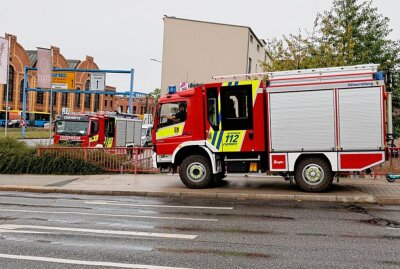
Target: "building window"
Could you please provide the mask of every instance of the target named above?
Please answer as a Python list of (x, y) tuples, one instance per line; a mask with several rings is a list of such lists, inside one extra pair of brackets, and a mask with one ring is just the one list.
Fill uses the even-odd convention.
[(257, 52), (261, 51), (260, 50), (260, 46), (261, 45), (257, 44)]
[(20, 98), (20, 103), (23, 103), (23, 94), (24, 82), (24, 78), (21, 82), (20, 87), (20, 95), (19, 98), (20, 96), (19, 100)]
[(85, 94), (84, 105), (85, 108), (90, 108), (91, 98), (91, 94)]
[(105, 99), (104, 104), (105, 109), (107, 109), (108, 101), (109, 100)]
[[(44, 94), (43, 92), (37, 92), (36, 97), (36, 104), (43, 104)], [(54, 104), (54, 99), (53, 102)]]
[(62, 94), (62, 105), (63, 107), (67, 107), (68, 105), (68, 93), (64, 92)]
[[(91, 94), (85, 94), (84, 106), (85, 108), (89, 108), (90, 109), (91, 98)], [(90, 80), (87, 80), (85, 86), (85, 91), (89, 91), (90, 89)]]
[(141, 109), (141, 113), (139, 114), (144, 114), (144, 107), (142, 105)]
[(7, 93), (7, 87), (8, 89), (8, 102), (13, 101), (13, 97), (14, 83), (14, 69), (10, 64), (9, 66), (9, 70), (8, 85), (4, 85), (3, 100), (6, 101)]
[[(81, 93), (75, 93), (75, 107), (79, 107), (78, 108), (80, 107), (81, 99)], [(80, 91), (80, 90), (79, 86), (76, 90), (76, 91)]]
[(136, 114), (136, 110), (137, 110), (136, 106), (133, 106), (133, 114)]
[(253, 43), (253, 37), (254, 36), (250, 35), (250, 42)]
[(99, 110), (100, 100), (100, 94), (95, 94), (94, 106), (94, 110), (95, 112)]
[(248, 65), (248, 72), (250, 75), (252, 68), (251, 69), (252, 64), (252, 58), (249, 58)]

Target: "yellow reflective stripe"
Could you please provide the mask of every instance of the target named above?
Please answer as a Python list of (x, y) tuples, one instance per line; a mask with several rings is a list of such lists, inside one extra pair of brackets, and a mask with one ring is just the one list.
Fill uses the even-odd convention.
[(99, 135), (95, 135), (89, 138), (89, 142), (93, 142), (98, 141), (99, 137)]
[(256, 97), (257, 97), (257, 92), (259, 88), (261, 82), (258, 80), (247, 80), (245, 81), (239, 81), (239, 85), (247, 85), (251, 84), (252, 86), (252, 97), (253, 105), (254, 105)]
[(185, 123), (177, 123), (179, 124), (170, 125), (172, 126), (163, 127), (157, 130), (156, 135), (156, 139), (163, 139), (165, 138), (178, 136), (182, 135)]
[(105, 142), (105, 147), (107, 148), (111, 148), (113, 143), (113, 138), (112, 137), (108, 137)]
[(240, 152), (243, 142), (246, 131), (247, 130), (233, 130), (231, 131), (224, 131), (222, 139), (222, 143), (220, 147), (220, 151), (227, 152)]

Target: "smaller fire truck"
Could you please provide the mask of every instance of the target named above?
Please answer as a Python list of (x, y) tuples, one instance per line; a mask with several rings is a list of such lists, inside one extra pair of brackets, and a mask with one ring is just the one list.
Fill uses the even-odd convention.
[(54, 144), (79, 146), (86, 147), (132, 147), (141, 145), (141, 133), (142, 121), (136, 118), (136, 116), (128, 114), (106, 113), (102, 113), (75, 114), (66, 114), (58, 117), (55, 123), (55, 127)]
[[(190, 188), (204, 188), (216, 183), (224, 177), (226, 172), (230, 173), (267, 172), (280, 175), (298, 185), (302, 190), (318, 192), (329, 188), (336, 174), (365, 171), (385, 161), (385, 151), (392, 135), (391, 92), (390, 82), (382, 72), (378, 72), (378, 64), (367, 65), (350, 66), (227, 76), (220, 78), (231, 81), (211, 83), (177, 92), (171, 92), (159, 99), (154, 125), (153, 138), (156, 165), (161, 168), (171, 168), (179, 173), (182, 182)], [(262, 78), (257, 80), (234, 81), (239, 77)]]

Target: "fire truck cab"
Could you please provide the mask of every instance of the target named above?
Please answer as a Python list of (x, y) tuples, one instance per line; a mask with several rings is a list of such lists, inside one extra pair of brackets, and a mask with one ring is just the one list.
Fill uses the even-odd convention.
[(79, 146), (86, 147), (132, 147), (141, 145), (141, 133), (142, 121), (133, 115), (126, 114), (106, 113), (86, 113), (84, 114), (67, 114), (59, 116), (55, 123), (55, 127), (54, 144)]
[(391, 117), (390, 93), (385, 92), (383, 73), (377, 71), (378, 65), (356, 66), (290, 71), (244, 75), (249, 77), (262, 76), (268, 79), (211, 83), (181, 91), (169, 93), (159, 99), (154, 126), (153, 137), (157, 166), (163, 168), (171, 167), (179, 173), (182, 182), (190, 188), (201, 188), (208, 187), (218, 182), (228, 173), (268, 172), (290, 178), (304, 191), (323, 191), (329, 188), (336, 173), (352, 171), (356, 172), (365, 170), (385, 161), (386, 133), (391, 134), (391, 123), (387, 124), (386, 119)]

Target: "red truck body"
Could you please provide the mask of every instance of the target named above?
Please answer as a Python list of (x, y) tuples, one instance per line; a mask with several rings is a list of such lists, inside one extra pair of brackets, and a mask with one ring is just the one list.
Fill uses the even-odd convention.
[[(365, 170), (385, 161), (385, 155), (387, 128), (391, 128), (386, 120), (387, 114), (391, 116), (391, 107), (387, 105), (391, 94), (386, 92), (382, 73), (377, 72), (377, 65), (358, 66), (268, 73), (268, 78), (264, 80), (233, 81), (207, 84), (163, 96), (159, 100), (155, 121), (153, 135), (157, 166), (163, 168), (171, 167), (178, 172), (184, 184), (191, 188), (205, 188), (217, 182), (227, 173), (268, 172), (281, 175), (292, 180), (305, 191), (324, 191), (331, 185), (334, 175), (340, 172), (357, 172)], [(187, 116), (178, 118), (178, 110), (183, 108)]]

